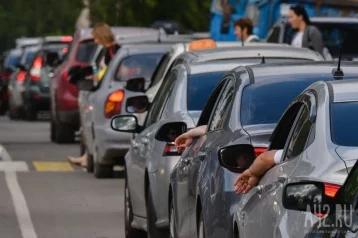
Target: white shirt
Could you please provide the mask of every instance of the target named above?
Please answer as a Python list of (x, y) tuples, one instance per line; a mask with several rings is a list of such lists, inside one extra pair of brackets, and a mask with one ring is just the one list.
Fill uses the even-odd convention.
[(295, 35), (293, 40), (292, 41), (291, 45), (295, 47), (301, 48), (302, 47), (302, 43), (303, 37), (304, 32), (297, 32)]
[(283, 152), (283, 150), (279, 150), (275, 153), (274, 157), (274, 161), (276, 165), (280, 163)]
[(245, 41), (244, 43), (249, 43), (253, 40), (259, 40), (259, 38), (255, 35), (250, 35)]

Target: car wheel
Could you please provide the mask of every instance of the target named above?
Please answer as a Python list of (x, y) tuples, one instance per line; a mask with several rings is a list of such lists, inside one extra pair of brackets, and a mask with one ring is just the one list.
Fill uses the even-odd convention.
[(55, 137), (55, 141), (60, 144), (67, 143), (73, 143), (75, 138), (75, 131), (67, 125), (63, 123), (59, 122), (55, 122), (55, 132), (56, 130)]
[(92, 154), (88, 153), (88, 151), (86, 152), (87, 154), (87, 172), (89, 173), (93, 173), (94, 171), (94, 159)]
[(51, 120), (50, 127), (50, 138), (52, 142), (55, 142), (56, 136), (56, 127), (54, 122), (52, 118)]
[(125, 186), (124, 193), (125, 201), (124, 199), (125, 217), (125, 237), (128, 238), (142, 238), (146, 237), (146, 233), (145, 232), (131, 227), (131, 224), (133, 220), (133, 213), (128, 186), (127, 176), (125, 174)]
[(37, 120), (37, 113), (30, 104), (26, 104), (24, 109), (25, 113), (25, 119), (29, 121), (33, 121)]
[(112, 178), (113, 176), (113, 165), (109, 165), (97, 163), (95, 161), (94, 168), (94, 176), (97, 178)]
[(204, 220), (202, 212), (201, 212), (198, 224), (198, 238), (206, 238), (205, 231), (205, 227)]
[(147, 237), (150, 238), (168, 238), (170, 233), (169, 230), (165, 229), (159, 229), (157, 228), (155, 223), (157, 218), (156, 217), (155, 209), (154, 208), (153, 199), (150, 187), (150, 185), (148, 186), (147, 199)]
[(177, 237), (176, 224), (175, 218), (174, 203), (174, 198), (171, 199), (170, 208), (169, 220), (170, 230), (170, 238), (175, 238)]

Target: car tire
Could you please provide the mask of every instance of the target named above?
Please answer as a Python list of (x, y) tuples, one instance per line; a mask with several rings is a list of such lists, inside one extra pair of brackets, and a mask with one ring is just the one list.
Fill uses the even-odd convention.
[(143, 238), (147, 237), (147, 234), (145, 232), (131, 227), (131, 224), (133, 220), (133, 213), (128, 186), (128, 183), (126, 173), (125, 176), (125, 181), (124, 198), (125, 220), (125, 237), (128, 238)]
[(50, 129), (50, 138), (52, 142), (55, 142), (56, 138), (56, 128), (55, 123), (51, 118)]
[(63, 123), (54, 121), (55, 128), (55, 132), (56, 130), (55, 137), (55, 141), (60, 144), (71, 143), (73, 143), (75, 138), (75, 131), (67, 125)]
[(203, 214), (201, 211), (198, 223), (198, 235), (197, 233), (198, 238), (206, 238), (205, 230), (205, 226), (204, 221)]
[(157, 218), (156, 215), (154, 207), (152, 193), (149, 184), (148, 188), (147, 197), (147, 237), (150, 238), (168, 238), (170, 234), (169, 229), (158, 229), (156, 226), (155, 222)]
[(91, 154), (87, 151), (86, 150), (87, 156), (87, 172), (89, 173), (93, 173), (94, 171), (94, 158), (92, 154)]
[(86, 145), (85, 145), (83, 136), (81, 134), (80, 147), (80, 153), (81, 157), (85, 152), (86, 154)]
[(113, 176), (113, 165), (99, 164), (101, 163), (95, 162), (94, 167), (94, 176), (97, 178), (112, 178)]
[(169, 208), (170, 208), (169, 219), (170, 234), (170, 238), (177, 238), (176, 223), (175, 218), (174, 203), (174, 199), (172, 196), (171, 202)]
[(30, 104), (26, 104), (24, 108), (25, 118), (25, 119), (29, 121), (33, 121), (37, 120), (37, 113), (34, 109)]

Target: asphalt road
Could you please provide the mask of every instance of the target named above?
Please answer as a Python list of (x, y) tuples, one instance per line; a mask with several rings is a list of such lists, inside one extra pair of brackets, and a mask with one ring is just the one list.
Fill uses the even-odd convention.
[(66, 162), (66, 156), (71, 155), (79, 156), (79, 144), (59, 145), (52, 143), (49, 138), (49, 123), (45, 121), (35, 122), (11, 121), (5, 117), (0, 117), (0, 157), (0, 238), (119, 238), (124, 237), (123, 180), (118, 178), (101, 180), (96, 179), (81, 168), (73, 166)]

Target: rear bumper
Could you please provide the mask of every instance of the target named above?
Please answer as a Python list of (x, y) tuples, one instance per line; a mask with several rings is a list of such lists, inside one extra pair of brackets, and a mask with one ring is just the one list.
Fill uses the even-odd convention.
[(30, 92), (30, 94), (28, 100), (31, 104), (35, 111), (50, 111), (50, 93), (44, 93), (34, 92)]
[(99, 163), (103, 164), (114, 165), (120, 165), (124, 164), (124, 157), (130, 147), (130, 143), (132, 138), (132, 134), (130, 133), (117, 132), (111, 129), (110, 122), (112, 120), (106, 120), (104, 124), (99, 125), (95, 126), (94, 131), (95, 136), (94, 141), (95, 139), (95, 144), (97, 148)]

